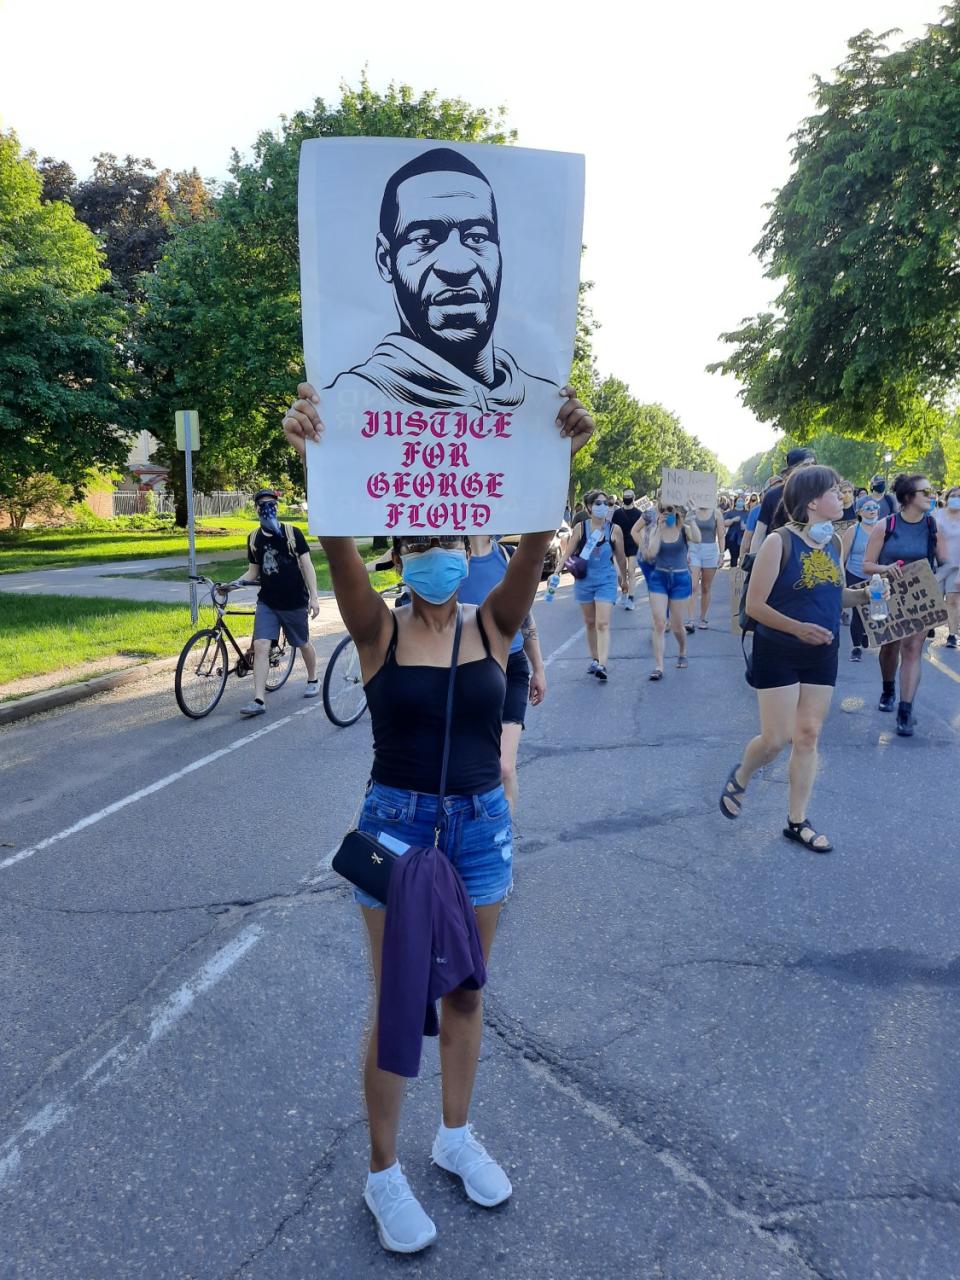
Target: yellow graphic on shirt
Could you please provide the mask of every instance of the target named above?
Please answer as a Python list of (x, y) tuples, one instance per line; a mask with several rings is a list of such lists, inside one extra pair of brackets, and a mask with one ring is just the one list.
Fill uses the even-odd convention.
[(794, 589), (812, 589), (819, 585), (843, 586), (839, 565), (825, 550), (819, 549), (800, 553), (800, 557), (802, 571), (800, 579), (794, 585)]

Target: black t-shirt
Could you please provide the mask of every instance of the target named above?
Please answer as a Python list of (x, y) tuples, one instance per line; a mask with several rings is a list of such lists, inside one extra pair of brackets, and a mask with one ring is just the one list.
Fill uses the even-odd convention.
[[(290, 554), (286, 534), (282, 529), (279, 535), (265, 532), (262, 528), (256, 532), (251, 552), (248, 543), (248, 560), (260, 566), (260, 588), (259, 599), (272, 608), (279, 610), (292, 610), (304, 607), (308, 601), (308, 591), (299, 566), (298, 559)], [(308, 552), (308, 546), (300, 528), (294, 527), (293, 532), (297, 557)]]
[(630, 532), (642, 515), (638, 507), (633, 505), (617, 508), (612, 517), (612, 522), (620, 527), (623, 536), (625, 555), (634, 557), (638, 551), (637, 543), (630, 537)]
[(758, 523), (763, 522), (768, 533), (771, 529), (783, 526), (786, 522), (785, 516), (776, 517), (782, 496), (784, 487), (781, 482), (770, 487), (762, 499)]

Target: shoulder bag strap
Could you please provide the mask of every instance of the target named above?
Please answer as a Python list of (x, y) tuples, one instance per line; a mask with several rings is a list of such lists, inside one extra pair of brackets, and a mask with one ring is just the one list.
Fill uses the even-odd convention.
[(455, 681), (462, 628), (462, 608), (458, 605), (447, 694), (442, 762), (435, 831), (435, 847), (439, 847), (448, 769)]

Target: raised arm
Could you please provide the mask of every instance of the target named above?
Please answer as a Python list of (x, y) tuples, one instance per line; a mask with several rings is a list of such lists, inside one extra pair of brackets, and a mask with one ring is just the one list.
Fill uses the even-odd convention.
[[(348, 631), (358, 647), (366, 649), (378, 647), (390, 627), (390, 615), (388, 607), (370, 582), (368, 572), (352, 537), (324, 537), (320, 540), (329, 564), (331, 579), (339, 610)], [(283, 428), (286, 439), (305, 458), (306, 441), (321, 442), (324, 429), (319, 412), (319, 395), (310, 383), (300, 383), (297, 389), (297, 398), (284, 415)]]

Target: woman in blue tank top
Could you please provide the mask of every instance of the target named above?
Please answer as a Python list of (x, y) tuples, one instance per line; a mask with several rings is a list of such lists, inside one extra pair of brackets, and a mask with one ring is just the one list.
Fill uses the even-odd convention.
[(832, 843), (811, 824), (806, 811), (817, 767), (818, 740), (836, 681), (841, 607), (868, 602), (867, 587), (845, 588), (840, 543), (832, 524), (843, 514), (838, 475), (829, 467), (807, 466), (796, 470), (786, 479), (782, 499), (789, 523), (764, 540), (751, 572), (746, 604), (747, 614), (756, 622), (751, 682), (758, 691), (761, 732), (749, 742), (741, 762), (731, 770), (719, 801), (722, 814), (732, 820), (740, 816), (744, 791), (755, 771), (774, 760), (788, 743), (792, 743), (787, 823), (782, 834), (817, 854), (831, 851)]
[[(861, 585), (865, 580), (863, 565), (864, 555), (870, 534), (879, 521), (879, 501), (872, 495), (864, 495), (857, 499), (855, 504), (856, 520), (842, 535), (842, 550), (845, 567), (845, 578), (848, 586)], [(863, 649), (867, 647), (868, 641), (863, 621), (858, 611), (854, 609), (851, 614), (850, 629), (852, 646), (851, 660), (860, 662)]]
[[(394, 559), (411, 593), (410, 605), (392, 611), (373, 587), (353, 537), (322, 537), (340, 613), (358, 651), (374, 731), (374, 760), (358, 826), (403, 853), (407, 847), (436, 844), (456, 869), (475, 915), (449, 921), (449, 933), (477, 931), (484, 962), (488, 961), (501, 908), (512, 882), (512, 832), (509, 809), (502, 785), (499, 748), (509, 649), (535, 598), (547, 549), (557, 530), (523, 534), (503, 578), (476, 608), (457, 604), (457, 590), (466, 575), (468, 551), (463, 536), (408, 530), (394, 540)], [(462, 1178), (467, 1196), (488, 1208), (510, 1197), (511, 1182), (472, 1132), (468, 1119), (483, 1027), (481, 990), (465, 982), (441, 997), (441, 1062), (443, 1117), (431, 1154), (435, 1163)], [(432, 1244), (437, 1229), (413, 1194), (397, 1159), (397, 1137), (406, 1077), (380, 1067), (377, 1020), (368, 1040), (363, 1079), (371, 1150), (369, 1175), (362, 1195), (377, 1224), (381, 1244), (388, 1250), (412, 1254)], [(323, 444), (318, 394), (310, 384), (300, 384), (297, 398), (284, 417), (284, 435), (303, 454), (307, 440)], [(404, 961), (400, 952), (383, 956), (387, 912), (357, 890), (370, 947), (372, 975), (379, 1002), (381, 971)], [(591, 439), (594, 422), (570, 388), (563, 390), (556, 425), (574, 453)], [(451, 655), (460, 610), (462, 629), (454, 686), (446, 798), (441, 810), (439, 792)], [(423, 921), (392, 918), (391, 937), (409, 925), (411, 943), (423, 933)], [(324, 465), (322, 448), (311, 465)]]

